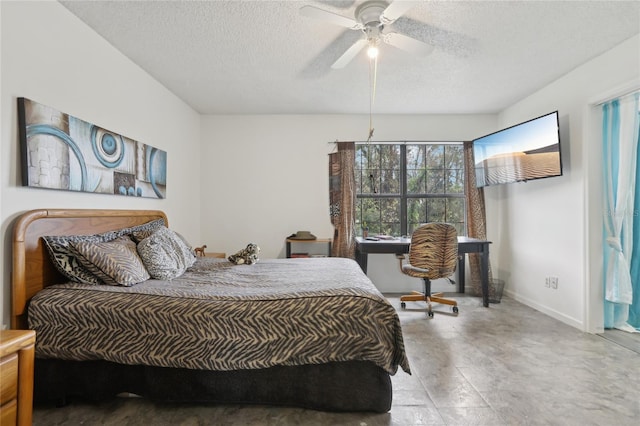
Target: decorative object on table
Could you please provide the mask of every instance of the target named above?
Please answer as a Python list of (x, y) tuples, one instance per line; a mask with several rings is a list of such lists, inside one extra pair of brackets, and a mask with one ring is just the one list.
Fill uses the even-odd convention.
[(376, 237), (375, 238), (379, 240), (393, 240), (397, 238), (391, 235), (383, 234), (378, 234), (374, 236)]
[(166, 199), (167, 156), (166, 152), (123, 136), (26, 98), (18, 98), (18, 124), (21, 148), (22, 168), (22, 185), (26, 186), (53, 189)]
[(297, 231), (296, 233), (289, 236), (288, 239), (295, 240), (315, 240), (318, 238), (310, 232), (308, 231)]
[(368, 236), (369, 230), (368, 226), (366, 222), (363, 222), (362, 227), (362, 234), (363, 238), (367, 238)]
[(196, 247), (194, 250), (196, 256), (200, 257), (204, 257), (205, 255), (205, 250), (207, 247), (207, 245), (204, 245), (200, 247)]
[(250, 265), (259, 262), (258, 253), (261, 251), (258, 245), (254, 243), (249, 243), (245, 248), (229, 256), (228, 259), (231, 262), (237, 265), (244, 264)]

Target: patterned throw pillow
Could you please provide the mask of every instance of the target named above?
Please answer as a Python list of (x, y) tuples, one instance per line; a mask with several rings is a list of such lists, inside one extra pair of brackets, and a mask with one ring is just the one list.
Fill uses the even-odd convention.
[(196, 256), (195, 249), (192, 244), (188, 241), (187, 240), (183, 235), (179, 233), (174, 231), (175, 233), (189, 249), (190, 253)]
[(148, 237), (142, 240), (138, 245), (137, 250), (147, 270), (152, 278), (164, 280), (168, 280), (182, 275), (188, 267), (192, 266), (196, 262), (196, 257), (190, 249), (176, 233), (164, 226)]
[(83, 242), (71, 243), (82, 256), (80, 259), (81, 264), (90, 271), (104, 283), (110, 285), (130, 286), (148, 280), (150, 276), (138, 254), (136, 248), (136, 244), (127, 234), (108, 242)]
[(101, 284), (100, 280), (82, 265), (79, 259), (81, 256), (77, 251), (73, 245), (74, 243), (85, 242), (97, 243), (116, 239), (117, 235), (113, 230), (104, 234), (61, 236), (44, 236), (43, 239), (53, 262), (57, 269), (65, 276), (72, 281), (89, 284)]
[(128, 232), (136, 243), (138, 243), (144, 239), (148, 237), (161, 228), (166, 227), (166, 224), (163, 219), (158, 219), (140, 226), (129, 228), (130, 232)]
[(72, 245), (72, 243), (85, 242), (107, 242), (123, 235), (132, 235), (139, 232), (152, 232), (160, 227), (164, 227), (165, 223), (163, 219), (158, 219), (144, 224), (118, 230), (110, 231), (101, 234), (81, 235), (44, 236), (43, 239), (55, 267), (65, 276), (71, 281), (89, 284), (101, 284), (100, 279), (93, 275), (93, 273), (83, 266), (79, 260), (81, 256)]

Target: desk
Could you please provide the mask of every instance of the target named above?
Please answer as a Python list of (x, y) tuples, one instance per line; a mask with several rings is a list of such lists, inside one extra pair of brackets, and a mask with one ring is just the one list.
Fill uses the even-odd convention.
[[(481, 278), (482, 284), (483, 306), (488, 307), (489, 285), (488, 271), (489, 267), (489, 247), (490, 241), (460, 236), (458, 238), (458, 251), (459, 255), (458, 266), (458, 292), (464, 293), (465, 289), (465, 253), (481, 253)], [(378, 254), (382, 253), (397, 254), (404, 254), (409, 252), (410, 238), (398, 238), (390, 240), (381, 240), (377, 241), (367, 240), (360, 237), (356, 237), (356, 259), (365, 273), (367, 272), (368, 254), (373, 253)]]

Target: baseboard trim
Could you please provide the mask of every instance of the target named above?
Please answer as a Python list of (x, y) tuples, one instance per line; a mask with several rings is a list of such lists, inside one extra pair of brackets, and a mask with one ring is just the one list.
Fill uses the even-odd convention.
[(505, 289), (504, 293), (509, 297), (521, 303), (545, 314), (566, 324), (582, 331), (587, 332), (583, 321), (576, 319), (559, 312), (528, 298), (522, 296), (506, 289)]

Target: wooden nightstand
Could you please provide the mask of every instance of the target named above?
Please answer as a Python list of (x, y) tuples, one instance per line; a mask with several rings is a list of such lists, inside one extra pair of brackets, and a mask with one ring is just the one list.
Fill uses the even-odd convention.
[(222, 258), (226, 258), (226, 253), (218, 252), (217, 253), (215, 252), (209, 253), (205, 252), (205, 257)]
[(1, 330), (0, 335), (0, 425), (32, 425), (33, 396), (34, 364), (35, 330)]

